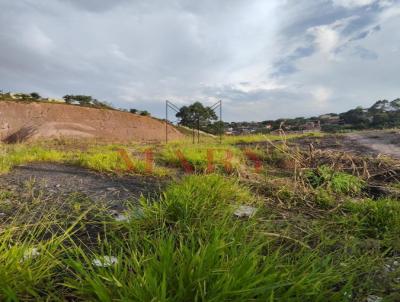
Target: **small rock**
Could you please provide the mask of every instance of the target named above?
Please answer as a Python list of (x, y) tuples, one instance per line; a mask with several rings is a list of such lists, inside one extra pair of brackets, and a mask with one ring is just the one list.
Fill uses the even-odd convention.
[(257, 209), (253, 207), (249, 206), (240, 206), (235, 210), (234, 215), (239, 218), (247, 218), (251, 217), (256, 213)]
[(121, 222), (129, 221), (129, 216), (123, 214), (119, 214), (115, 216), (115, 220)]
[(0, 212), (0, 218), (5, 217), (7, 215), (4, 213)]
[(24, 254), (23, 258), (24, 260), (31, 259), (35, 258), (40, 255), (40, 253), (38, 249), (36, 248), (32, 248), (27, 250), (24, 252)]
[(56, 188), (60, 188), (61, 186), (61, 184), (57, 184), (56, 187)]
[(105, 190), (109, 191), (113, 191), (111, 192), (116, 191), (118, 190), (118, 189), (114, 187), (109, 187)]
[(384, 270), (386, 273), (390, 273), (395, 271), (396, 269), (395, 267), (389, 264), (385, 264), (384, 266)]
[(133, 219), (141, 219), (145, 217), (144, 212), (142, 208), (140, 207), (135, 207), (133, 210), (128, 212), (122, 213), (115, 210), (112, 210), (110, 211), (111, 213), (114, 217), (116, 221), (123, 222), (129, 221)]
[(118, 259), (116, 257), (112, 256), (103, 256), (98, 258), (97, 258), (92, 261), (92, 263), (94, 266), (101, 267), (108, 267), (118, 263)]
[(369, 302), (380, 302), (384, 299), (380, 297), (375, 295), (370, 295), (368, 296), (366, 301)]

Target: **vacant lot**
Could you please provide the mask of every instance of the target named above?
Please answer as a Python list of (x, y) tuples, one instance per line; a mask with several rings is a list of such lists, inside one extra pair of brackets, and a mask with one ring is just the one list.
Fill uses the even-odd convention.
[(318, 149), (344, 151), (360, 155), (368, 155), (375, 156), (382, 155), (400, 159), (400, 130), (386, 130), (382, 131), (362, 131), (345, 134), (329, 135), (319, 138), (302, 138), (294, 142), (300, 144), (303, 148), (307, 148), (309, 144), (311, 144)]
[(2, 145), (0, 155), (0, 300), (19, 301), (296, 301), (400, 301), (400, 209), (399, 196), (400, 162), (395, 158), (376, 156), (379, 152), (362, 147), (365, 139), (381, 140), (365, 133), (356, 133), (360, 135), (291, 137), (257, 136), (225, 138), (223, 145), (210, 141), (194, 145), (185, 141), (161, 145), (95, 145), (83, 142), (54, 141), (30, 144)]

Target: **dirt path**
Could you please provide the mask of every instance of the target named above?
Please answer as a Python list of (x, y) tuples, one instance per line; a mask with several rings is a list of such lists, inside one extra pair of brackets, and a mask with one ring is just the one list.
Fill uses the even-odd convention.
[(380, 154), (389, 156), (395, 159), (400, 159), (400, 130), (377, 130), (362, 131), (344, 134), (329, 134), (322, 137), (305, 137), (294, 139), (289, 141), (289, 144), (293, 146), (297, 146), (304, 150), (308, 150), (311, 143), (315, 149), (328, 150), (347, 152), (357, 155), (364, 156), (376, 156)]
[(166, 182), (154, 177), (142, 176), (133, 176), (121, 177), (102, 175), (80, 167), (49, 163), (33, 163), (26, 165), (17, 167), (8, 174), (0, 176), (0, 189), (26, 194), (27, 187), (41, 192), (47, 197), (60, 197), (67, 196), (73, 193), (79, 193), (84, 195), (94, 201), (105, 201), (112, 207), (118, 209), (123, 207), (123, 202), (127, 200), (134, 202), (141, 196), (155, 196), (165, 186)]
[(395, 158), (400, 159), (400, 132), (392, 131), (389, 132), (385, 131), (374, 131), (372, 132), (350, 133), (345, 136), (349, 141), (348, 143), (351, 145), (358, 145), (364, 148), (367, 152), (369, 151), (377, 155), (378, 154), (387, 155)]

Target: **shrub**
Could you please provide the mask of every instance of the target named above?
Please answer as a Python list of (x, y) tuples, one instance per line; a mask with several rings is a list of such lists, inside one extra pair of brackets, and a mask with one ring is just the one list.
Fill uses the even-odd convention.
[(321, 166), (314, 170), (310, 170), (306, 171), (305, 176), (307, 180), (312, 187), (317, 188), (321, 186), (325, 186), (329, 190), (331, 190), (336, 193), (347, 194), (356, 194), (360, 193), (365, 184), (364, 185), (364, 181), (357, 177), (347, 173), (334, 171), (330, 167), (326, 166)]

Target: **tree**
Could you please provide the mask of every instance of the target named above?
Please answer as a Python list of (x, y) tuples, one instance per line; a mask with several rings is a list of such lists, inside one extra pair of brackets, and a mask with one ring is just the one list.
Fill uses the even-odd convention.
[[(91, 106), (94, 100), (91, 96), (79, 95), (65, 95), (63, 98), (67, 104), (71, 104), (75, 102), (76, 102), (83, 106)], [(96, 100), (97, 103), (101, 103), (100, 102)]]
[(396, 110), (400, 110), (400, 98), (398, 98), (390, 102), (391, 107), (395, 110), (398, 111)]
[(383, 112), (388, 111), (388, 110), (390, 107), (390, 102), (387, 100), (380, 100), (376, 102), (367, 110), (371, 113)]
[(77, 95), (76, 97), (75, 95), (75, 100), (82, 106), (88, 106), (92, 104), (93, 98), (90, 96), (81, 95)]
[(137, 114), (138, 110), (133, 108), (129, 110), (130, 113)]
[(217, 120), (217, 116), (213, 110), (209, 107), (204, 107), (201, 102), (196, 102), (189, 106), (185, 106), (181, 107), (179, 112), (175, 116), (181, 119), (179, 124), (189, 127), (194, 128), (198, 126), (203, 127), (207, 126), (211, 121)]
[(31, 93), (30, 94), (31, 98), (37, 100), (41, 99), (41, 97), (37, 92), (33, 92)]
[(351, 124), (358, 128), (363, 128), (367, 127), (370, 121), (368, 115), (362, 107), (358, 107), (356, 108), (348, 111), (344, 113), (340, 114), (340, 118), (344, 120), (346, 124)]
[(390, 118), (388, 113), (386, 112), (378, 112), (373, 115), (372, 122), (373, 126), (377, 128), (382, 128), (387, 127), (390, 121)]
[(144, 110), (145, 111), (141, 111), (140, 114), (142, 116), (150, 116), (150, 113), (148, 111)]
[(216, 121), (216, 122), (208, 124), (206, 128), (203, 130), (205, 130), (210, 133), (216, 135), (223, 134), (225, 130), (225, 123), (221, 121)]
[(65, 103), (70, 104), (72, 104), (74, 101), (74, 96), (72, 95), (66, 95), (64, 96), (63, 97), (64, 101), (65, 99)]

